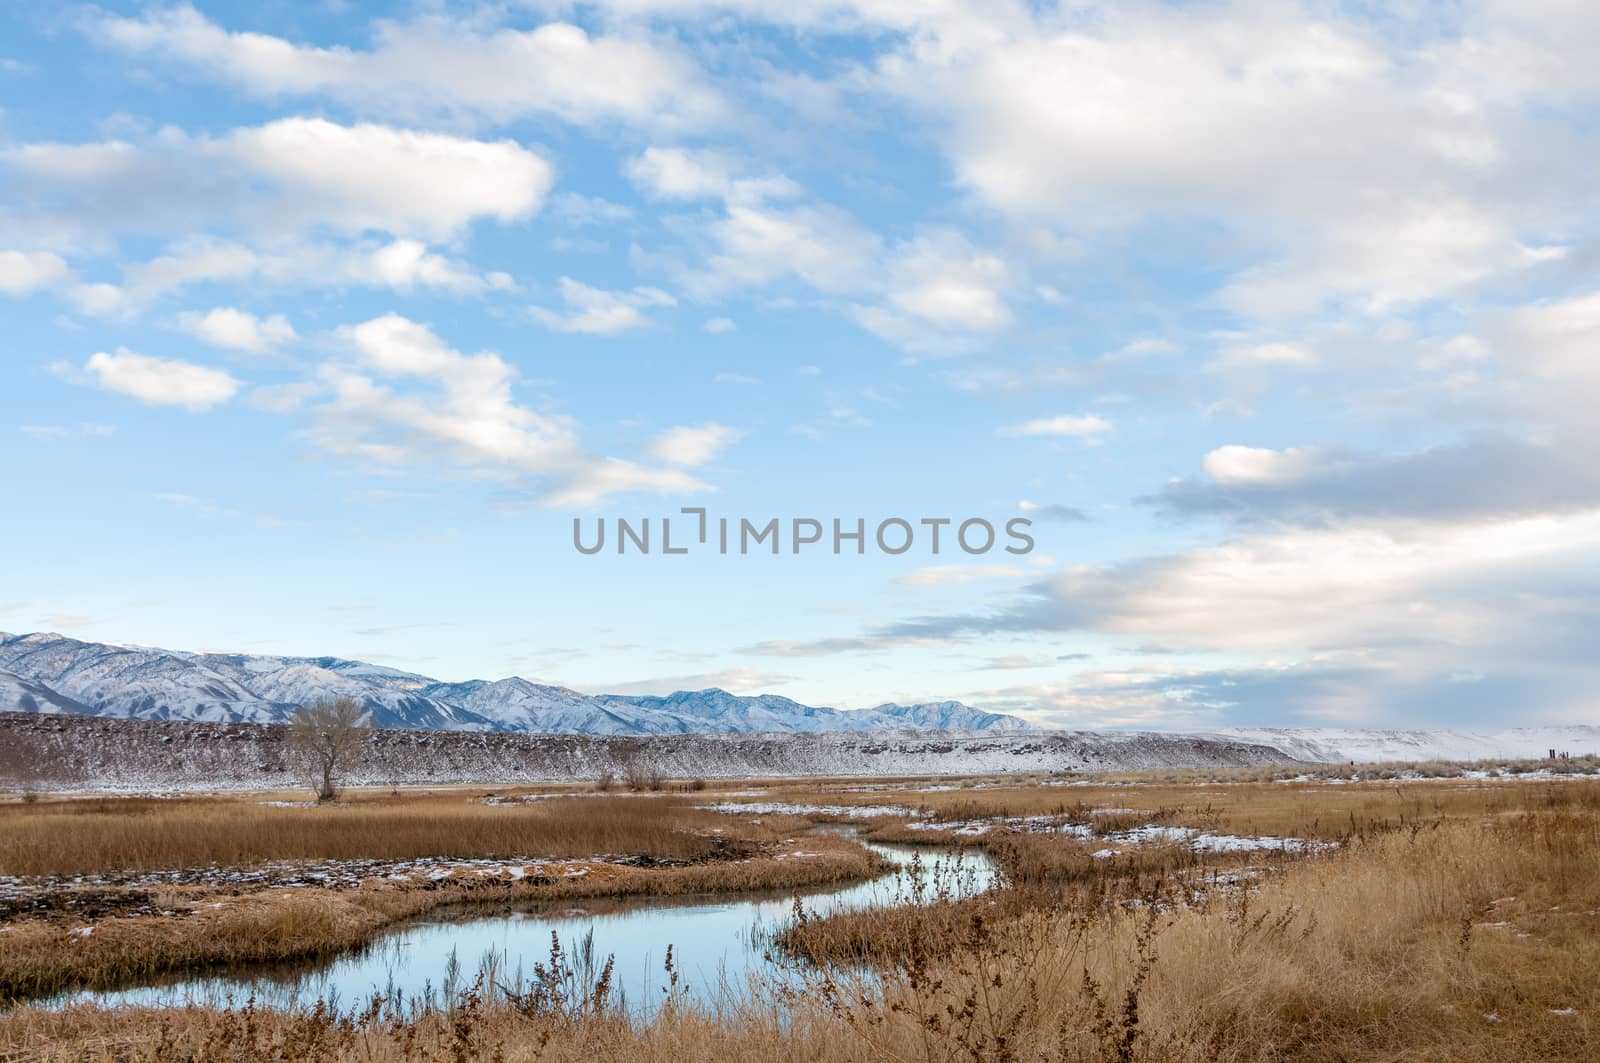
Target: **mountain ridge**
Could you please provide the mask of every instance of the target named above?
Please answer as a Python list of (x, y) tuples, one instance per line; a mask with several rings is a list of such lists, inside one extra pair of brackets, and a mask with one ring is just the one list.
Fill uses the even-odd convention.
[(866, 731), (904, 728), (924, 730), (1015, 731), (1031, 729), (1023, 720), (950, 701), (905, 705), (891, 703), (855, 710), (806, 705), (776, 694), (739, 695), (717, 688), (660, 695), (590, 694), (517, 676), (452, 682), (334, 655), (302, 657), (170, 650), (156, 647), (87, 642), (51, 632), (17, 635), (0, 632), (0, 711), (216, 723), (283, 723), (302, 705), (332, 697), (353, 697), (367, 706), (376, 727), (393, 729), (606, 735)]

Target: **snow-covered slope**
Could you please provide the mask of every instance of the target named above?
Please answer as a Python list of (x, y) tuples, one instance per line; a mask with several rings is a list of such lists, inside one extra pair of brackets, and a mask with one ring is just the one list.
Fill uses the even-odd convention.
[(90, 715), (93, 711), (85, 705), (63, 696), (43, 685), (23, 678), (9, 671), (0, 670), (0, 710), (13, 711), (17, 710), (43, 714), (67, 714)]
[(79, 712), (110, 717), (231, 723), (283, 723), (300, 706), (328, 698), (349, 697), (363, 702), (381, 728), (621, 735), (839, 731), (866, 731), (906, 727), (937, 730), (1026, 730), (1022, 720), (976, 710), (954, 702), (848, 711), (804, 705), (776, 695), (740, 696), (716, 689), (677, 693), (663, 697), (587, 694), (518, 677), (448, 683), (410, 672), (343, 658), (199, 653), (85, 642), (54, 634), (0, 635), (0, 668), (16, 677), (0, 685), (0, 711)]
[(1017, 718), (975, 709), (956, 700), (905, 706), (893, 704), (884, 704), (865, 711), (878, 716), (880, 727), (907, 726), (940, 730), (1025, 730), (1029, 725)]
[(0, 637), (0, 667), (92, 709), (95, 714), (138, 719), (178, 719), (217, 722), (277, 722), (287, 717), (285, 708), (261, 697), (185, 654), (153, 649), (119, 647), (83, 642), (49, 634)]
[(1464, 761), (1498, 759), (1531, 759), (1547, 757), (1551, 750), (1576, 756), (1600, 753), (1600, 725), (1571, 725), (1479, 731), (1453, 730), (1371, 730), (1349, 729), (1230, 728), (1214, 733), (1218, 737), (1273, 746), (1297, 760), (1330, 763), (1420, 762), (1434, 760)]

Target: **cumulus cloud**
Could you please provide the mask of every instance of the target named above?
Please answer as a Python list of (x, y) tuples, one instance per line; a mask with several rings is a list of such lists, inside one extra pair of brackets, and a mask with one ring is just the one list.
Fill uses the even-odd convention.
[[(1461, 289), (1496, 273), (1527, 268), (1560, 251), (1540, 244), (1540, 233), (1562, 217), (1561, 198), (1574, 194), (1539, 171), (1565, 156), (1562, 141), (1540, 125), (1539, 105), (1594, 90), (1589, 82), (1527, 77), (1529, 61), (1551, 70), (1574, 55), (1574, 44), (1509, 30), (1506, 9), (1464, 14), (1445, 32), (1385, 33), (1368, 20), (1293, 4), (1268, 11), (1239, 1), (1202, 8), (1140, 4), (1040, 10), (1031, 17), (998, 21), (982, 33), (936, 19), (877, 66), (878, 83), (943, 125), (945, 147), (961, 181), (985, 202), (1014, 216), (1062, 222), (1092, 236), (1162, 217), (1220, 222), (1237, 234), (1241, 258), (1247, 247), (1265, 248), (1266, 260), (1240, 264), (1221, 295), (1234, 310), (1265, 317), (1309, 313), (1338, 300), (1377, 313)], [(1543, 32), (1574, 14), (1549, 11), (1523, 20)]]
[(512, 277), (502, 273), (477, 274), (467, 263), (430, 251), (422, 242), (402, 238), (386, 243), (362, 241), (350, 246), (321, 242), (277, 243), (268, 251), (213, 237), (196, 237), (178, 241), (155, 259), (123, 265), (121, 285), (104, 282), (75, 285), (68, 294), (83, 313), (99, 316), (122, 316), (134, 313), (153, 301), (194, 285), (252, 282), (284, 289), (330, 286), (380, 287), (406, 293), (429, 289), (464, 295), (516, 288)]
[(902, 312), (938, 325), (950, 325), (973, 331), (986, 332), (1004, 328), (1012, 322), (1012, 314), (998, 293), (1007, 282), (1009, 270), (1005, 261), (995, 254), (975, 250), (964, 238), (950, 231), (915, 239), (899, 248), (891, 268), (890, 305)]
[(509, 290), (516, 286), (510, 276), (499, 271), (479, 276), (470, 266), (430, 251), (421, 241), (401, 239), (369, 251), (348, 251), (336, 256), (340, 261), (333, 272), (354, 282), (386, 287), (402, 292), (429, 288), (460, 293), (472, 293), (490, 289)]
[(698, 467), (715, 459), (725, 448), (738, 440), (743, 434), (736, 429), (714, 423), (698, 426), (680, 426), (669, 429), (654, 440), (650, 447), (651, 456), (667, 465), (685, 467)]
[(546, 113), (580, 125), (609, 120), (695, 127), (724, 116), (726, 108), (689, 59), (656, 40), (590, 34), (578, 26), (555, 21), (531, 30), (487, 29), (444, 17), (424, 17), (411, 22), (379, 21), (370, 49), (321, 47), (260, 33), (228, 31), (187, 5), (126, 17), (105, 14), (88, 20), (87, 30), (96, 41), (125, 51), (169, 60), (260, 97), (327, 96), (367, 112), (401, 116), (443, 114), (501, 122)]
[(555, 331), (601, 335), (612, 335), (648, 326), (652, 322), (644, 312), (647, 308), (675, 306), (677, 300), (669, 294), (656, 288), (641, 287), (626, 291), (609, 291), (593, 287), (564, 276), (559, 283), (559, 290), (566, 308), (563, 313), (539, 306), (530, 308), (534, 317)]
[(1237, 445), (1228, 445), (1211, 450), (1203, 459), (1204, 472), (1216, 483), (1223, 485), (1284, 485), (1302, 481), (1326, 467), (1331, 459), (1327, 453), (1316, 448), (1294, 447), (1278, 450)]
[(819, 292), (838, 295), (860, 288), (880, 253), (880, 240), (847, 212), (827, 204), (778, 205), (764, 202), (729, 202), (725, 216), (712, 222), (707, 229), (716, 247), (702, 267), (685, 271), (684, 280), (696, 292), (710, 296), (741, 288), (762, 286), (792, 278)]
[(730, 194), (737, 165), (730, 157), (716, 151), (675, 148), (651, 147), (628, 161), (623, 171), (635, 185), (654, 198), (692, 200), (721, 198)]
[[(1190, 667), (1179, 680), (1171, 666), (1100, 684), (1103, 700), (1083, 699), (1079, 704), (1102, 712), (1100, 723), (1116, 719), (1112, 706), (1142, 705), (1148, 722), (1177, 726), (1198, 702), (1231, 713), (1243, 703), (1275, 721), (1297, 718), (1365, 725), (1461, 718), (1461, 674), (1472, 672), (1496, 679), (1477, 690), (1501, 700), (1477, 708), (1503, 713), (1509, 695), (1549, 720), (1592, 706), (1591, 631), (1600, 614), (1587, 581), (1572, 579), (1573, 567), (1600, 550), (1600, 510), (1559, 516), (1484, 520), (1421, 527), (1367, 522), (1333, 528), (1286, 527), (1175, 553), (1063, 569), (989, 612), (919, 617), (874, 626), (861, 634), (747, 646), (746, 653), (793, 657), (869, 652), (1003, 635), (1086, 633), (1127, 637), (1163, 646), (1163, 654), (1193, 653), (1233, 662)], [(1083, 685), (1064, 687), (1059, 708), (1086, 694)], [(1260, 697), (1245, 698), (1250, 683)]]
[(215, 346), (257, 354), (268, 353), (297, 338), (295, 331), (285, 316), (281, 314), (263, 318), (235, 308), (219, 307), (205, 313), (183, 312), (176, 318), (180, 329)]
[(1045, 437), (1074, 438), (1096, 443), (1115, 429), (1113, 421), (1096, 415), (1086, 414), (1081, 415), (1061, 415), (1035, 419), (1003, 427), (998, 430), (999, 435), (1013, 437)]
[(374, 229), (444, 238), (480, 218), (510, 221), (528, 217), (538, 209), (552, 182), (552, 168), (543, 158), (510, 140), (487, 142), (368, 124), (346, 127), (320, 119), (294, 118), (232, 133), (221, 146), (223, 153), (287, 192), (275, 209), (298, 219), (348, 229)]
[(553, 180), (552, 168), (541, 156), (510, 140), (487, 141), (366, 123), (346, 126), (318, 118), (291, 117), (213, 137), (193, 137), (171, 128), (139, 143), (116, 141), (80, 144), (34, 143), (0, 152), (37, 208), (81, 227), (110, 226), (118, 230), (190, 232), (211, 222), (231, 221), (277, 237), (317, 228), (354, 233), (374, 231), (433, 239), (445, 239), (478, 220), (514, 221), (529, 217), (540, 208)]
[(63, 283), (73, 275), (65, 260), (55, 253), (43, 251), (0, 250), (0, 292), (15, 296), (25, 296), (39, 289)]
[(524, 494), (538, 505), (560, 508), (597, 505), (617, 493), (636, 492), (681, 495), (711, 490), (708, 485), (685, 472), (591, 453), (580, 447), (576, 424), (568, 417), (540, 412), (517, 401), (513, 390), (519, 376), (514, 367), (493, 351), (466, 354), (453, 349), (426, 326), (392, 313), (337, 331), (353, 358), (328, 362), (317, 371), (317, 393), (283, 405), (285, 411), (311, 418), (305, 435), (320, 448), (379, 470), (419, 468), (445, 474), (536, 484)]
[(99, 352), (91, 356), (84, 367), (84, 372), (100, 388), (131, 396), (148, 405), (183, 407), (192, 412), (201, 412), (226, 403), (240, 390), (240, 383), (226, 371), (179, 360), (154, 358), (120, 348), (114, 353)]
[(1140, 500), (1175, 516), (1223, 516), (1249, 522), (1298, 522), (1324, 525), (1377, 518), (1427, 522), (1542, 516), (1575, 512), (1600, 506), (1600, 475), (1578, 444), (1520, 439), (1497, 433), (1480, 433), (1458, 441), (1408, 453), (1388, 455), (1356, 454), (1320, 447), (1294, 447), (1278, 450), (1230, 445), (1209, 452), (1202, 463), (1206, 479), (1179, 479)]
[(699, 233), (698, 262), (676, 264), (683, 287), (701, 298), (716, 298), (733, 291), (794, 281), (828, 297), (851, 297), (838, 308), (857, 324), (890, 342), (921, 353), (959, 350), (964, 338), (1003, 330), (1015, 320), (1002, 294), (1015, 281), (1013, 266), (1001, 255), (975, 247), (964, 235), (950, 228), (931, 229), (886, 248), (881, 238), (845, 209), (809, 198), (804, 189), (781, 173), (752, 174), (741, 160), (719, 150), (652, 147), (625, 163), (624, 172), (648, 197), (672, 201), (720, 201), (723, 212)]
[(1284, 368), (1308, 369), (1317, 366), (1320, 360), (1317, 355), (1303, 344), (1275, 341), (1254, 343), (1238, 342), (1224, 344), (1209, 364), (1211, 368), (1218, 370), (1242, 370)]

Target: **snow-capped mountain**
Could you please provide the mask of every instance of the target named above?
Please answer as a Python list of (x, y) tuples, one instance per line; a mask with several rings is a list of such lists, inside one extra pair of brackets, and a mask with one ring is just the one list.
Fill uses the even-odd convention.
[(0, 711), (84, 714), (123, 718), (255, 723), (284, 723), (299, 706), (334, 697), (352, 697), (366, 704), (376, 725), (385, 728), (611, 735), (897, 730), (1016, 730), (1028, 727), (1023, 721), (950, 702), (903, 706), (890, 704), (854, 711), (809, 706), (775, 695), (741, 696), (717, 689), (653, 696), (591, 695), (518, 677), (451, 683), (370, 663), (333, 657), (291, 657), (190, 652), (84, 642), (56, 634), (0, 635)]
[(9, 671), (0, 670), (0, 706), (36, 713), (89, 715), (94, 712), (85, 705), (63, 696), (43, 685), (23, 678)]

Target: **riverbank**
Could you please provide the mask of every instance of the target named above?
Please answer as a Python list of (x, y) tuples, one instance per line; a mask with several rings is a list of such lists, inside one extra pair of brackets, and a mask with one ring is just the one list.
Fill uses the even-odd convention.
[[(456, 968), (450, 935), (463, 930), (461, 963), (448, 993), (419, 996), (383, 986), (382, 963), (361, 973), (379, 997), (318, 1008), (314, 993), (292, 1008), (249, 1006), (250, 977), (278, 977), (230, 957), (234, 1006), (143, 1008), (137, 994), (112, 998), (125, 1006), (21, 1006), (0, 1017), (0, 1050), (20, 1059), (157, 1060), (677, 1060), (1000, 1060), (1272, 1063), (1353, 1060), (1592, 1059), (1600, 992), (1600, 784), (1590, 779), (1174, 786), (1160, 783), (1064, 789), (983, 778), (955, 784), (768, 783), (700, 795), (625, 798), (644, 816), (684, 816), (694, 836), (757, 846), (757, 854), (660, 868), (610, 861), (617, 871), (568, 876), (585, 858), (401, 857), (353, 888), (281, 880), (233, 895), (222, 881), (191, 881), (174, 889), (199, 891), (185, 915), (143, 927), (211, 927), (235, 918), (241, 957), (300, 927), (367, 941), (416, 904), (452, 903), (469, 893), (510, 899), (473, 923), (428, 924)], [(950, 836), (988, 852), (1004, 871), (994, 889), (976, 900), (934, 886), (880, 910), (809, 914), (800, 929), (776, 920), (759, 942), (779, 964), (744, 969), (738, 996), (684, 964), (686, 952), (710, 968), (748, 924), (656, 920), (646, 911), (614, 932), (588, 964), (571, 964), (572, 947), (608, 916), (593, 910), (528, 915), (522, 897), (633, 890), (712, 892), (699, 911), (735, 910), (725, 890), (817, 875), (816, 854), (850, 841), (800, 829), (839, 821), (872, 835), (914, 836), (921, 845)], [(528, 830), (553, 807), (557, 826), (595, 798), (553, 798), (509, 792), (448, 796), (468, 814)], [(6, 946), (31, 924), (54, 928), (28, 952), (82, 962), (107, 923), (64, 914), (5, 922)], [(661, 972), (647, 1016), (620, 1005), (604, 956), (625, 946), (645, 948)], [(327, 809), (264, 807), (305, 826), (330, 826), (318, 846), (349, 841)], [(125, 816), (125, 840), (158, 835), (159, 808)], [(160, 950), (129, 927), (120, 955)], [(472, 972), (485, 944), (498, 951), (480, 983)], [(779, 921), (791, 908), (780, 892), (764, 902)], [(293, 917), (273, 924), (273, 904), (289, 904)], [(699, 946), (663, 960), (670, 943)], [(435, 966), (414, 978), (441, 987)], [(549, 953), (553, 927), (564, 952)], [(664, 904), (661, 916), (695, 906)]]
[(302, 807), (258, 800), (74, 801), (0, 807), (0, 1001), (37, 998), (79, 988), (108, 989), (181, 973), (329, 956), (365, 943), (387, 927), (448, 906), (479, 902), (522, 903), (586, 897), (667, 896), (800, 888), (862, 879), (878, 869), (878, 858), (846, 837), (796, 838), (812, 824), (802, 816), (732, 817), (709, 813), (672, 797), (597, 797), (526, 801), (512, 795), (359, 795), (348, 805)]
[(1512, 806), (1486, 819), (1436, 817), (1361, 833), (1329, 857), (1300, 861), (1219, 903), (1194, 906), (1089, 904), (1067, 891), (1054, 908), (998, 919), (978, 911), (952, 921), (927, 921), (910, 949), (858, 973), (826, 967), (797, 969), (799, 981), (769, 980), (758, 994), (719, 1007), (665, 1006), (646, 1020), (630, 1020), (569, 968), (507, 992), (471, 982), (442, 1006), (407, 1015), (384, 1001), (349, 1019), (311, 1009), (287, 1013), (248, 1008), (18, 1010), (0, 1018), (0, 1050), (37, 1060), (439, 1060), (571, 1063), (654, 1060), (853, 1063), (891, 1060), (1194, 1063), (1310, 1063), (1333, 1059), (1401, 1061), (1592, 1060), (1600, 1001), (1600, 805), (1592, 788), (1570, 785), (1512, 793)]

